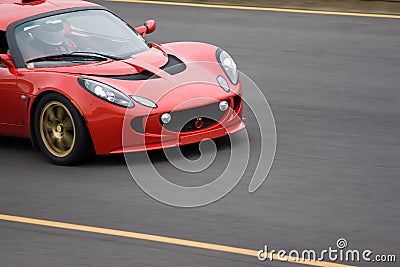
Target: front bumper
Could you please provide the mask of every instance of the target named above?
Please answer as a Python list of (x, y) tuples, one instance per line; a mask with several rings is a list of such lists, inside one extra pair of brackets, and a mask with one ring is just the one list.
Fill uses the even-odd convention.
[(213, 139), (227, 135), (235, 133), (244, 129), (245, 125), (242, 121), (227, 128), (221, 127), (220, 126), (214, 129), (205, 129), (201, 131), (188, 133), (179, 135), (177, 138), (171, 139), (168, 137), (160, 137), (160, 142), (149, 142), (142, 145), (126, 146), (110, 151), (109, 154), (114, 154), (131, 152), (135, 152), (149, 150), (153, 150), (174, 147), (179, 146), (196, 143), (200, 142), (205, 139)]
[[(159, 119), (163, 112), (160, 111), (149, 114), (138, 114), (137, 110), (129, 114), (103, 112), (101, 121), (96, 115), (92, 119), (88, 119), (88, 126), (94, 145), (97, 154), (101, 155), (150, 150), (159, 149), (178, 146), (200, 142), (205, 139), (213, 139), (234, 133), (244, 129), (245, 125), (242, 121), (242, 115), (243, 105), (239, 95), (232, 95), (226, 99), (215, 100), (214, 104), (222, 100), (228, 100), (230, 104), (230, 108), (217, 118), (221, 118), (211, 125), (204, 128), (192, 129), (185, 131), (174, 131), (163, 126)], [(144, 118), (142, 130), (139, 130), (132, 125), (132, 121), (139, 118)], [(203, 114), (198, 114), (199, 117), (203, 117)], [(193, 107), (194, 110), (199, 107)]]

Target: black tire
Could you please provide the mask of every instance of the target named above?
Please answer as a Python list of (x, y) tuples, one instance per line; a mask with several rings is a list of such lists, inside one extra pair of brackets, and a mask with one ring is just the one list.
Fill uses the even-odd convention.
[(65, 97), (56, 93), (49, 93), (40, 100), (35, 110), (34, 117), (34, 127), (36, 139), (40, 149), (53, 163), (60, 165), (72, 165), (82, 163), (92, 158), (94, 151), (90, 135), (83, 119), (71, 102)]

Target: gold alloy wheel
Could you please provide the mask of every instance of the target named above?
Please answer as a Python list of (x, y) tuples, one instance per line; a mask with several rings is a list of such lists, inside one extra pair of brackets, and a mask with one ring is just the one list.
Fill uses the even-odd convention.
[(41, 112), (40, 117), (39, 125), (41, 138), (48, 151), (53, 155), (57, 157), (63, 157), (67, 156), (71, 152), (73, 148), (75, 143), (76, 133), (74, 121), (72, 116), (69, 110), (61, 103), (57, 101), (51, 101), (45, 105)]

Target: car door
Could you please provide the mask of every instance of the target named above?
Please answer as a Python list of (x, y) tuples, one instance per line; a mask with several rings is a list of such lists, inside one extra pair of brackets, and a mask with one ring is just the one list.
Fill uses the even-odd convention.
[(11, 73), (6, 65), (0, 62), (0, 126), (4, 127), (7, 125), (17, 125), (22, 124), (22, 119), (20, 107), (20, 97), (17, 88), (16, 75)]

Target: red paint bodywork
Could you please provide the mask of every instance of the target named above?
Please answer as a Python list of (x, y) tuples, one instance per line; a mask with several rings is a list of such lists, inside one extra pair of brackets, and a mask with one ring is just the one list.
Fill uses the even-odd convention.
[[(237, 85), (230, 84), (231, 91), (227, 93), (217, 84), (216, 77), (221, 74), (229, 81), (216, 59), (217, 47), (207, 44), (199, 43), (179, 42), (159, 45), (155, 44), (147, 51), (137, 54), (126, 60), (113, 60), (63, 67), (35, 68), (20, 68), (0, 67), (0, 134), (28, 138), (32, 138), (32, 117), (37, 99), (47, 92), (57, 92), (70, 99), (85, 119), (97, 154), (121, 153), (125, 151), (136, 151), (181, 145), (198, 142), (205, 138), (215, 138), (242, 130), (245, 126), (241, 119), (243, 106), (241, 101), (234, 109), (233, 97), (242, 95), (242, 86), (240, 80)], [(221, 101), (228, 100), (231, 107), (217, 124), (203, 129), (180, 133), (169, 131), (162, 127), (159, 118), (162, 113), (193, 108)], [(14, 1), (0, 0), (4, 4), (0, 4), (0, 30), (6, 30), (8, 25), (18, 20), (41, 13), (73, 7), (95, 6), (95, 4), (79, 1), (46, 1), (27, 4), (15, 4)], [(136, 103), (134, 108), (128, 109), (114, 105), (98, 98), (81, 87), (78, 82), (77, 77), (89, 78), (110, 85), (128, 95), (138, 95), (153, 100), (158, 106), (155, 110)], [(159, 68), (168, 62), (167, 54), (176, 56), (188, 66), (183, 72), (171, 75)], [(160, 78), (147, 80), (121, 80), (104, 77), (106, 75), (126, 75), (140, 72), (144, 70), (157, 74)], [(130, 127), (130, 120), (139, 116), (148, 116), (147, 123), (144, 127), (145, 133), (137, 132)]]

